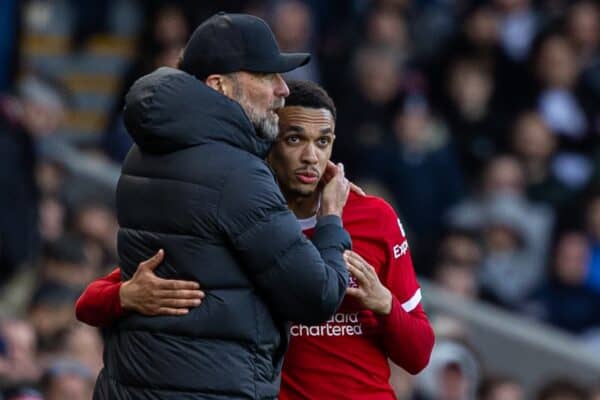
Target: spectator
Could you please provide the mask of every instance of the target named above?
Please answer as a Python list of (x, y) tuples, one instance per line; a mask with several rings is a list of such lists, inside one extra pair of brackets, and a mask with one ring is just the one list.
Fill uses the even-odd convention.
[(86, 246), (90, 247), (100, 246), (103, 254), (102, 265), (113, 263), (117, 260), (116, 244), (118, 225), (115, 213), (111, 207), (99, 200), (82, 200), (73, 213), (73, 229), (84, 237), (86, 241)]
[(460, 158), (462, 170), (467, 171), (471, 182), (475, 181), (475, 173), (481, 169), (486, 161), (502, 147), (501, 129), (497, 109), (493, 108), (492, 98), (495, 84), (492, 73), (484, 63), (467, 59), (460, 59), (453, 62), (449, 72), (447, 85), (450, 103), (445, 108), (445, 115), (449, 124), (452, 136), (456, 143)]
[(354, 74), (352, 89), (348, 89), (340, 103), (340, 109), (338, 121), (339, 127), (338, 131), (345, 133), (337, 136), (333, 159), (343, 161), (350, 175), (359, 173), (364, 164), (364, 156), (377, 147), (389, 141), (391, 137), (389, 127), (401, 93), (402, 69), (397, 54), (390, 50), (378, 48), (366, 47), (358, 50), (354, 56), (353, 70)]
[(517, 381), (508, 377), (498, 376), (492, 376), (484, 379), (478, 389), (478, 400), (523, 400), (525, 397), (522, 385)]
[(43, 242), (50, 242), (58, 240), (64, 234), (64, 230), (66, 217), (66, 208), (62, 202), (57, 198), (48, 196), (40, 199), (39, 210), (39, 230), (40, 236)]
[(33, 294), (28, 314), (28, 319), (34, 328), (38, 339), (38, 347), (40, 352), (45, 353), (48, 357), (53, 352), (60, 348), (61, 339), (75, 320), (73, 310), (73, 305), (79, 293), (63, 285), (45, 282), (41, 284), (39, 288)]
[(575, 193), (558, 178), (552, 164), (557, 145), (557, 141), (545, 122), (537, 112), (525, 112), (518, 117), (513, 130), (512, 146), (523, 167), (525, 175), (527, 196), (531, 201), (544, 203), (560, 210), (567, 206)]
[(500, 34), (502, 46), (511, 59), (517, 62), (524, 62), (526, 59), (535, 36), (539, 28), (539, 18), (534, 10), (530, 0), (496, 0), (495, 2), (501, 14), (500, 23)]
[(70, 360), (59, 360), (52, 363), (46, 371), (42, 383), (45, 400), (88, 400), (92, 398), (94, 378), (90, 370), (76, 361)]
[(65, 101), (61, 91), (50, 81), (30, 75), (19, 84), (19, 96), (18, 100), (5, 98), (0, 107), (0, 185), (2, 189), (0, 197), (0, 285), (9, 279), (17, 268), (26, 262), (31, 261), (39, 246), (37, 227), (38, 217), (37, 213), (38, 197), (35, 179), (36, 154), (35, 147), (39, 140), (54, 133), (63, 120)]
[(579, 232), (567, 232), (560, 236), (553, 261), (550, 276), (547, 283), (542, 286), (533, 297), (532, 301), (528, 303), (526, 309), (535, 316), (560, 328), (576, 334), (584, 333), (592, 327), (600, 325), (600, 295), (585, 287), (585, 281), (589, 256), (587, 241), (584, 235)]
[(276, 3), (273, 10), (270, 24), (282, 51), (287, 52), (309, 52), (313, 54), (311, 62), (297, 69), (284, 74), (285, 80), (308, 80), (316, 82), (320, 81), (319, 59), (314, 56), (316, 47), (313, 42), (314, 37), (313, 16), (310, 8), (304, 2), (297, 0), (284, 0)]
[(41, 276), (44, 280), (69, 287), (76, 291), (81, 290), (99, 273), (97, 266), (91, 264), (89, 259), (86, 254), (83, 240), (75, 236), (69, 235), (60, 238), (53, 242), (47, 243), (43, 252)]
[(407, 58), (410, 48), (410, 38), (408, 34), (406, 23), (401, 13), (396, 12), (392, 12), (381, 7), (377, 7), (372, 10), (367, 17), (365, 32), (365, 40), (369, 45), (382, 48), (392, 49), (400, 54), (404, 54), (404, 58)]
[(537, 393), (536, 400), (586, 400), (586, 390), (579, 385), (571, 381), (563, 379), (557, 379), (549, 382), (542, 386)]
[(0, 399), (7, 400), (45, 400), (41, 392), (34, 388), (26, 386), (16, 388), (7, 390), (4, 397), (0, 397)]
[(103, 364), (102, 355), (103, 343), (99, 331), (87, 325), (78, 322), (65, 334), (63, 349), (61, 352), (67, 358), (79, 361), (83, 365), (91, 372), (95, 378), (98, 374)]
[(600, 11), (597, 3), (589, 0), (584, 0), (580, 1), (576, 1), (569, 10), (567, 22), (567, 32), (568, 38), (576, 52), (578, 63), (581, 67), (582, 71), (582, 81), (594, 92), (595, 96), (600, 96), (600, 69), (598, 65), (600, 38)]
[(458, 341), (438, 339), (435, 344), (429, 366), (416, 378), (417, 400), (454, 400), (473, 399), (480, 379), (480, 365), (474, 353), (466, 346)]
[(394, 140), (379, 147), (369, 154), (365, 154), (365, 159), (371, 158), (369, 173), (383, 180), (393, 197), (394, 202), (398, 207), (409, 231), (414, 234), (411, 244), (413, 254), (418, 264), (436, 243), (442, 222), (442, 218), (449, 208), (461, 198), (463, 192), (462, 177), (455, 154), (448, 137), (447, 133), (432, 114), (425, 99), (420, 96), (409, 96), (397, 111), (393, 125)]
[(31, 324), (24, 320), (12, 319), (8, 319), (0, 322), (0, 341), (2, 349), (0, 356), (0, 385), (3, 387), (12, 387), (30, 384), (35, 384), (42, 374), (37, 359), (37, 352), (36, 334)]
[(480, 194), (466, 200), (452, 209), (448, 215), (451, 226), (480, 231), (484, 241), (485, 254), (479, 274), (479, 280), (482, 296), (486, 299), (506, 307), (513, 308), (518, 307), (542, 281), (545, 263), (554, 217), (551, 208), (530, 203), (525, 196), (524, 175), (520, 165), (514, 157), (500, 156), (493, 159), (485, 170)]
[(476, 233), (472, 231), (466, 230), (455, 229), (446, 232), (440, 241), (439, 250), (437, 257), (440, 260), (467, 266), (473, 268), (478, 268), (482, 260), (483, 255), (481, 247)]
[(536, 76), (540, 86), (537, 96), (536, 105), (543, 119), (560, 141), (560, 150), (556, 160), (558, 178), (566, 184), (574, 188), (580, 188), (587, 182), (591, 173), (591, 165), (588, 159), (582, 155), (590, 152), (590, 146), (592, 142), (594, 113), (593, 98), (588, 91), (578, 85), (578, 80), (580, 69), (576, 61), (575, 50), (565, 36), (553, 33), (540, 40), (535, 56)]
[(443, 288), (451, 292), (468, 300), (472, 300), (477, 298), (478, 291), (476, 275), (476, 271), (466, 265), (453, 263), (446, 261), (440, 261), (435, 270), (435, 281)]

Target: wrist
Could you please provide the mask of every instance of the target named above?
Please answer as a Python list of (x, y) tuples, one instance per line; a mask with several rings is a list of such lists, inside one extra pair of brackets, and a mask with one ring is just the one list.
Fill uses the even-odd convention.
[(341, 217), (342, 212), (334, 207), (322, 207), (321, 209), (320, 216), (324, 216), (333, 215), (340, 217)]
[(375, 312), (380, 315), (389, 315), (391, 312), (392, 308), (393, 298), (391, 292), (387, 289), (383, 298), (381, 304)]
[(131, 306), (127, 300), (128, 296), (127, 295), (128, 288), (130, 283), (130, 281), (125, 281), (121, 283), (119, 290), (119, 299), (120, 305), (123, 310), (127, 310), (127, 311), (131, 309)]

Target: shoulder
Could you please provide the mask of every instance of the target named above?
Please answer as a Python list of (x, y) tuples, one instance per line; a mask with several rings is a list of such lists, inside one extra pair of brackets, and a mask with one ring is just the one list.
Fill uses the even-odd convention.
[(234, 214), (263, 213), (267, 210), (287, 208), (285, 201), (273, 174), (271, 170), (264, 161), (256, 157), (250, 156), (251, 157), (233, 165), (228, 165), (229, 170), (226, 173), (225, 180), (220, 192), (219, 201), (220, 207), (228, 210)]
[(355, 229), (358, 224), (361, 230), (370, 232), (370, 235), (374, 235), (381, 238), (386, 242), (390, 240), (397, 241), (399, 236), (402, 240), (405, 236), (404, 228), (398, 216), (392, 205), (382, 198), (375, 196), (360, 196), (352, 192), (344, 209), (344, 222), (358, 222), (360, 223), (350, 225)]
[(273, 187), (277, 185), (272, 171), (265, 161), (246, 152), (240, 152), (230, 159), (230, 163), (224, 161), (225, 177), (225, 187), (233, 185), (252, 186), (256, 185)]
[(394, 209), (387, 201), (380, 197), (368, 195), (364, 196), (351, 192), (350, 194), (344, 211), (347, 211), (367, 214), (374, 218), (380, 219), (388, 219), (390, 218), (395, 221), (398, 217)]

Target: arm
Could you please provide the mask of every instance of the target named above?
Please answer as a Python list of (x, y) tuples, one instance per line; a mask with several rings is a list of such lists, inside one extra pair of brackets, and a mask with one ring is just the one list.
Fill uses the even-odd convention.
[[(275, 313), (282, 319), (308, 324), (325, 321), (337, 310), (343, 298), (349, 277), (341, 254), (351, 245), (349, 234), (342, 228), (340, 216), (326, 215), (319, 218), (312, 243), (305, 237), (295, 217), (288, 208), (271, 172), (265, 164), (260, 167), (239, 169), (232, 172), (223, 189), (219, 211), (219, 220), (226, 235), (242, 261), (249, 275)], [(328, 210), (323, 209), (323, 214), (327, 214)]]
[(382, 220), (383, 225), (381, 229), (388, 255), (385, 267), (377, 274), (374, 268), (355, 252), (347, 255), (348, 268), (358, 282), (360, 288), (348, 288), (348, 295), (355, 297), (368, 309), (373, 311), (378, 324), (383, 347), (392, 361), (414, 375), (419, 372), (428, 364), (434, 341), (434, 334), (426, 315), (420, 303), (421, 293), (416, 278), (406, 239), (395, 214), (390, 208)]
[(76, 315), (79, 320), (93, 326), (105, 327), (110, 325), (130, 311), (150, 316), (157, 315), (183, 315), (188, 313), (190, 307), (199, 306), (205, 294), (200, 290), (197, 282), (188, 281), (168, 280), (157, 277), (153, 272), (161, 263), (164, 257), (164, 251), (160, 250), (153, 257), (139, 264), (136, 271), (130, 280), (121, 283), (120, 268), (115, 269), (112, 273), (91, 283), (76, 302)]
[(389, 315), (378, 316), (383, 335), (382, 340), (383, 345), (391, 360), (412, 374), (416, 374), (426, 367), (430, 358), (434, 342), (434, 333), (421, 304), (421, 291), (417, 281), (407, 241), (400, 221), (391, 207), (389, 207), (384, 218), (382, 230), (385, 234), (388, 255), (386, 268), (381, 271), (380, 275), (383, 282), (390, 290), (393, 295), (392, 307)]
[(90, 283), (78, 299), (75, 307), (75, 311), (77, 319), (89, 325), (100, 327), (104, 327), (108, 326), (125, 314), (120, 301), (119, 293), (121, 286), (121, 280), (120, 269), (118, 267), (109, 274)]

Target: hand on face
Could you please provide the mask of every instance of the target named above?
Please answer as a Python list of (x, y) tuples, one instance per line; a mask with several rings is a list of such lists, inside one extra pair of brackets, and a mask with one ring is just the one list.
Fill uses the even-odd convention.
[[(336, 170), (336, 164), (329, 160), (321, 181), (323, 185), (331, 180), (335, 174)], [(366, 192), (359, 186), (350, 181), (350, 190), (361, 196), (366, 196)]]
[(321, 204), (318, 213), (319, 216), (334, 215), (342, 216), (343, 209), (348, 198), (350, 187), (350, 183), (345, 177), (343, 164), (337, 164), (335, 173), (331, 179), (323, 187), (321, 198)]

